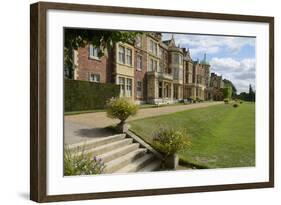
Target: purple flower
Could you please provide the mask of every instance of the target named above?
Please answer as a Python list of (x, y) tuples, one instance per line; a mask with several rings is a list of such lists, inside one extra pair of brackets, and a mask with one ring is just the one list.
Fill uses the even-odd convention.
[(94, 158), (93, 158), (95, 162), (97, 161), (97, 157), (95, 155)]

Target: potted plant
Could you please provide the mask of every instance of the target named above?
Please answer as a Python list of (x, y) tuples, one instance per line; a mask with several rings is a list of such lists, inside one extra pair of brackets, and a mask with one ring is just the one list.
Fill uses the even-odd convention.
[(164, 158), (164, 163), (165, 167), (170, 169), (174, 169), (178, 166), (179, 160), (178, 153), (184, 149), (185, 149), (191, 145), (191, 143), (186, 131), (182, 129), (169, 129), (163, 128), (155, 133), (154, 132), (153, 140), (153, 144), (156, 149), (163, 154)]
[(125, 123), (128, 117), (136, 114), (138, 110), (138, 106), (131, 101), (130, 99), (126, 98), (114, 98), (110, 100), (107, 105), (107, 116), (111, 118), (118, 119), (120, 120), (120, 122), (117, 126), (117, 129), (122, 132), (124, 132), (128, 131), (128, 125)]

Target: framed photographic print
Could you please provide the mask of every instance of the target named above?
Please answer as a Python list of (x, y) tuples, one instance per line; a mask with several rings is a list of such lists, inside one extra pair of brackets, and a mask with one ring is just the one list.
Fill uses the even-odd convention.
[(43, 202), (184, 193), (274, 187), (274, 17), (210, 13), (87, 5), (39, 2), (31, 5), (30, 22), (31, 101), (30, 172), (30, 196), (32, 201)]

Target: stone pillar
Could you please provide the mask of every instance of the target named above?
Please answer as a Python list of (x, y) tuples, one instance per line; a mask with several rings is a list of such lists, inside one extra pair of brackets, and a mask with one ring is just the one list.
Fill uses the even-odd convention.
[(173, 100), (173, 84), (172, 82), (170, 87), (171, 87), (170, 91), (171, 90), (170, 94), (170, 98), (172, 102)]
[(166, 82), (162, 81), (162, 99), (166, 98), (165, 97), (164, 89), (165, 91), (164, 87), (165, 89), (164, 85), (165, 87), (165, 83)]

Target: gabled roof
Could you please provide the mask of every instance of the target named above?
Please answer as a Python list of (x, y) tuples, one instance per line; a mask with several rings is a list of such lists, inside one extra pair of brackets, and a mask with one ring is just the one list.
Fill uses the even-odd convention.
[(170, 47), (177, 47), (175, 43), (174, 36), (172, 33), (172, 38), (169, 40), (162, 41), (163, 43)]

